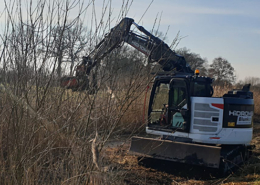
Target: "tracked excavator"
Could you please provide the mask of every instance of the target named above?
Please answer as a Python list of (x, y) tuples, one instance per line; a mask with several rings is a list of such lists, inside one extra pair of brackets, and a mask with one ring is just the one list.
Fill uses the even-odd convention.
[[(98, 62), (114, 49), (121, 46), (126, 43), (132, 46), (144, 54), (148, 57), (149, 62), (160, 64), (163, 71), (154, 78), (153, 85), (151, 89), (146, 128), (146, 133), (157, 136), (153, 138), (143, 137), (132, 137), (130, 149), (130, 153), (135, 155), (196, 165), (200, 165), (212, 168), (220, 169), (224, 173), (240, 164), (250, 156), (250, 151), (252, 147), (250, 143), (252, 139), (254, 106), (253, 94), (250, 90), (250, 84), (246, 85), (241, 89), (235, 89), (229, 91), (221, 97), (213, 97), (212, 78), (199, 75), (199, 70), (193, 71), (183, 57), (179, 55), (160, 39), (152, 34), (141, 26), (135, 23), (133, 19), (129, 18), (123, 18), (120, 23), (110, 30), (110, 31), (88, 56), (84, 57), (82, 62), (76, 69), (76, 77), (64, 77), (61, 82), (62, 86), (70, 89), (79, 90), (87, 90), (89, 88), (89, 76), (92, 69), (96, 66)], [(142, 34), (138, 34), (130, 30), (133, 24)]]

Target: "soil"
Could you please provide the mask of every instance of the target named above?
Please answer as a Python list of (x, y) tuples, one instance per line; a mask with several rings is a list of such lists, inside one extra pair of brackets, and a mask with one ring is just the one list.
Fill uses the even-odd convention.
[(180, 185), (189, 184), (201, 184), (205, 185), (212, 184), (238, 185), (251, 184), (260, 184), (260, 123), (256, 123), (254, 126), (254, 136), (251, 144), (256, 146), (250, 159), (241, 166), (231, 172), (231, 173), (224, 176), (220, 176), (217, 170), (203, 167), (160, 160), (139, 158), (135, 156), (128, 154), (130, 144), (129, 139), (125, 139), (125, 141), (119, 140), (116, 142), (111, 142), (102, 152), (103, 159), (102, 160), (104, 167), (107, 163), (108, 166), (103, 169), (105, 172), (111, 171), (114, 175), (113, 179), (118, 179), (112, 184), (128, 184), (132, 185), (147, 184), (151, 185), (164, 184)]

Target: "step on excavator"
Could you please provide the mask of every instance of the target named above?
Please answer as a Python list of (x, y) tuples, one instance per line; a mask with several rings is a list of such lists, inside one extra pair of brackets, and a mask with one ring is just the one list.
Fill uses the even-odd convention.
[[(92, 89), (89, 84), (89, 78), (91, 70), (96, 66), (98, 62), (114, 49), (121, 46), (125, 42), (147, 56), (150, 63), (159, 63), (163, 71), (154, 78), (153, 85), (151, 90), (148, 111), (148, 120), (146, 126), (146, 133), (155, 136), (154, 138), (138, 137), (132, 137), (131, 144), (129, 152), (135, 155), (152, 158), (204, 166), (218, 169), (225, 173), (231, 169), (244, 162), (250, 155), (253, 146), (249, 144), (252, 141), (254, 105), (253, 94), (250, 90), (250, 84), (246, 85), (241, 89), (235, 89), (229, 91), (221, 97), (212, 97), (214, 92), (212, 86), (214, 79), (208, 77), (200, 76), (198, 69), (194, 72), (186, 61), (184, 57), (179, 55), (160, 39), (136, 23), (130, 18), (123, 18), (120, 23), (110, 30), (103, 39), (88, 56), (84, 57), (82, 63), (76, 67), (76, 76), (64, 77), (61, 80), (61, 86), (74, 90), (87, 90)], [(130, 30), (133, 24), (142, 34), (138, 34)], [(96, 84), (94, 77), (92, 84)]]

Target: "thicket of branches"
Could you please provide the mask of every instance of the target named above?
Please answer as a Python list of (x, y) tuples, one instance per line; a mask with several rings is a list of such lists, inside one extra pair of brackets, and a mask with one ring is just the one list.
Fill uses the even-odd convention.
[[(65, 73), (64, 68), (66, 64), (70, 67), (67, 73), (72, 74), (75, 63), (81, 60), (81, 57), (87, 54), (110, 28), (109, 26), (112, 19), (121, 20), (126, 14), (131, 5), (131, 1), (123, 1), (119, 17), (111, 17), (112, 10), (110, 6), (110, 1), (104, 1), (101, 19), (97, 19), (95, 12), (95, 1), (87, 2), (79, 0), (73, 1), (48, 0), (40, 1), (22, 1), (13, 0), (5, 2), (5, 9), (2, 15), (5, 19), (5, 26), (0, 34), (1, 40), (1, 51), (0, 122), (0, 184), (84, 184), (89, 183), (92, 176), (102, 172), (103, 167), (108, 164), (98, 156), (110, 137), (120, 134), (140, 131), (142, 116), (139, 112), (143, 102), (139, 100), (151, 78), (143, 70), (143, 57), (127, 47), (122, 50), (116, 50), (99, 64), (101, 66), (98, 72), (98, 85), (96, 93), (90, 95), (88, 91), (76, 92), (60, 88), (58, 83), (59, 77)], [(86, 29), (84, 25), (85, 15), (88, 11), (92, 12), (91, 23), (91, 28)], [(123, 175), (115, 173), (109, 180), (120, 184)], [(126, 75), (124, 67), (131, 66)]]

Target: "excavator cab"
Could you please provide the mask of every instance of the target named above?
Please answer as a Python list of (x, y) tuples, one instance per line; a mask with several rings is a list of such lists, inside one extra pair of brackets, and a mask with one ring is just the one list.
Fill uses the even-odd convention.
[(148, 112), (148, 125), (149, 129), (161, 130), (170, 132), (175, 131), (186, 132), (188, 133), (190, 129), (191, 113), (191, 97), (211, 97), (213, 94), (213, 90), (211, 85), (212, 79), (206, 77), (202, 77), (190, 75), (177, 75), (175, 76), (157, 76), (155, 79), (153, 88), (151, 92), (149, 107)]
[(148, 114), (149, 116), (149, 122), (148, 126), (155, 129), (160, 129), (172, 131), (173, 130), (188, 131), (189, 120), (190, 116), (190, 100), (189, 83), (187, 79), (183, 78), (162, 77), (158, 77), (155, 81), (151, 94)]

